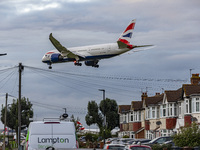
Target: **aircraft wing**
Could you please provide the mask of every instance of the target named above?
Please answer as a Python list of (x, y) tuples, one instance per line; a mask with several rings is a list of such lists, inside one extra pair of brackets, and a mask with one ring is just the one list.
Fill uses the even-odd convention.
[(55, 39), (52, 35), (52, 32), (49, 36), (49, 38), (51, 42), (54, 46), (63, 56), (68, 56), (66, 57), (71, 58), (83, 57), (85, 56), (81, 56), (78, 54), (76, 54), (72, 52), (60, 44), (60, 42)]

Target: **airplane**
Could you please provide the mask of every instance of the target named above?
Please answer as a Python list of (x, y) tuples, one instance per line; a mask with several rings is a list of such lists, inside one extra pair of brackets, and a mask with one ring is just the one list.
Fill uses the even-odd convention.
[(53, 50), (49, 51), (43, 56), (42, 61), (43, 63), (47, 63), (49, 65), (49, 69), (53, 69), (51, 65), (54, 63), (73, 62), (75, 66), (80, 66), (83, 64), (79, 61), (84, 61), (86, 66), (99, 67), (98, 62), (100, 61), (98, 60), (114, 57), (129, 51), (135, 48), (152, 46), (154, 45), (141, 45), (139, 46), (130, 44), (130, 42), (135, 25), (137, 19), (133, 19), (128, 25), (117, 41), (116, 43), (112, 43), (95, 45), (86, 46), (78, 47), (65, 48), (62, 44), (53, 37), (52, 33), (50, 33), (49, 38), (51, 42), (57, 50)]

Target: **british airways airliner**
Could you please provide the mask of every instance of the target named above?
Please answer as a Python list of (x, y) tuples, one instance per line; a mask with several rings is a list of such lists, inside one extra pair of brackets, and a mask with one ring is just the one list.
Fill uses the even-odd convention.
[(60, 42), (55, 39), (52, 35), (52, 32), (49, 36), (49, 38), (51, 42), (57, 50), (53, 50), (48, 52), (43, 56), (42, 61), (43, 63), (47, 63), (49, 65), (49, 69), (53, 69), (51, 65), (54, 63), (73, 62), (74, 62), (74, 65), (78, 66), (82, 65), (81, 61), (84, 61), (86, 66), (99, 67), (98, 62), (102, 59), (110, 58), (122, 54), (135, 48), (142, 47), (153, 46), (151, 45), (144, 45), (138, 46), (130, 44), (130, 40), (132, 36), (132, 34), (136, 21), (134, 18), (129, 24), (125, 30), (121, 35), (117, 41), (116, 43), (112, 43), (96, 45), (77, 47), (66, 48), (60, 44)]

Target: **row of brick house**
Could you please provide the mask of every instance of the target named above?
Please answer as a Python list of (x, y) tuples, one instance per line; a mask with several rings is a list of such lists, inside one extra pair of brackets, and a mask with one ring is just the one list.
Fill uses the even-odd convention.
[(119, 105), (118, 111), (120, 118), (120, 128), (119, 137), (124, 137), (122, 136), (127, 135), (131, 138), (145, 138), (152, 139), (161, 136), (169, 136), (179, 131), (180, 127), (184, 126), (189, 125), (194, 121), (200, 122), (200, 79), (199, 74), (193, 74), (191, 78), (191, 84), (183, 84), (182, 87), (176, 90), (165, 90), (163, 94), (157, 93), (154, 95), (156, 96), (148, 97), (147, 93), (143, 93), (141, 97), (141, 101), (132, 101), (130, 105)]

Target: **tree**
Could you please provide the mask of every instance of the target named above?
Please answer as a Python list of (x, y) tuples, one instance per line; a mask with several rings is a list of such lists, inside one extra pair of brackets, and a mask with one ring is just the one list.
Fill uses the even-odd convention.
[[(32, 118), (33, 116), (33, 112), (32, 105), (28, 98), (23, 97), (21, 100), (21, 127), (22, 125), (21, 129), (23, 129), (27, 127), (28, 127), (29, 123), (30, 123), (29, 118)], [(8, 107), (7, 112), (7, 126), (12, 129), (15, 129), (16, 132), (18, 132), (18, 98), (17, 100), (13, 100), (13, 104), (12, 102), (11, 107)], [(1, 120), (4, 125), (4, 117), (5, 111), (5, 107), (3, 107), (1, 111)]]
[(192, 125), (190, 126), (182, 127), (180, 133), (178, 133), (173, 136), (173, 140), (176, 146), (183, 147), (187, 146), (192, 147), (199, 146), (200, 144), (200, 131), (199, 127), (197, 123), (192, 123)]
[[(117, 126), (119, 126), (119, 119), (118, 110), (118, 106), (115, 100), (113, 100), (106, 98), (106, 99), (101, 101), (99, 105), (94, 101), (89, 101), (88, 104), (88, 108), (87, 106), (88, 112), (85, 118), (87, 126), (88, 125), (97, 124), (100, 130), (102, 130), (99, 132), (103, 133), (103, 128), (104, 130), (103, 123), (103, 116), (106, 115), (106, 128), (107, 126), (106, 132), (109, 131), (109, 132)], [(108, 134), (109, 136), (109, 133)]]
[(96, 102), (95, 101), (91, 101), (91, 103), (89, 100), (87, 108), (88, 110), (88, 112), (85, 118), (86, 122), (87, 125), (89, 126), (93, 124), (97, 124), (100, 129), (102, 126), (103, 119), (102, 115), (99, 111), (99, 108)]
[(115, 100), (113, 100), (106, 98), (106, 99), (101, 101), (100, 104), (100, 110), (106, 117), (106, 123), (107, 127), (111, 130), (118, 126), (119, 126), (119, 119), (118, 110), (118, 106)]

